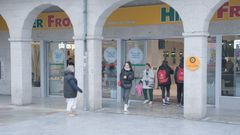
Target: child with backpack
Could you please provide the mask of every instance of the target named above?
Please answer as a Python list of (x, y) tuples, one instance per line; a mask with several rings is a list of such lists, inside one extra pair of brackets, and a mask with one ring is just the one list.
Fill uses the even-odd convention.
[[(173, 74), (174, 71), (173, 70), (168, 64), (169, 63), (165, 60), (163, 61), (161, 66), (159, 66), (159, 68), (157, 72), (158, 84), (160, 87), (162, 91), (162, 101), (163, 105), (168, 105), (170, 100), (170, 92), (171, 80), (171, 76), (169, 75)], [(165, 96), (165, 92), (167, 92), (167, 96)]]
[(184, 102), (184, 93), (183, 89), (184, 85), (184, 67), (183, 58), (182, 58), (178, 67), (176, 67), (174, 76), (175, 80), (175, 82), (177, 85), (177, 102), (180, 107), (180, 105), (183, 106)]

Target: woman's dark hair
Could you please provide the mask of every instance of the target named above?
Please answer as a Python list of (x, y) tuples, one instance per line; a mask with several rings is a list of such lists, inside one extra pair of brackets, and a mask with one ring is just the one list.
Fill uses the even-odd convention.
[(163, 66), (168, 64), (168, 61), (167, 60), (163, 60), (162, 65)]
[(125, 65), (128, 64), (130, 68), (130, 71), (134, 70), (132, 69), (132, 65), (130, 61), (129, 61), (125, 62), (125, 63), (123, 67), (124, 70)]
[(150, 63), (146, 63), (147, 66), (151, 68), (151, 67)]

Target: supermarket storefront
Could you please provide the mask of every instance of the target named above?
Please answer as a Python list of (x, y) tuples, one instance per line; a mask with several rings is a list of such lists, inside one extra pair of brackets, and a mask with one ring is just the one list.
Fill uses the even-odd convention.
[[(83, 15), (76, 17), (75, 10), (69, 11), (70, 9), (66, 10), (69, 16), (63, 13), (64, 11), (50, 13), (46, 12), (40, 14), (33, 25), (32, 39), (33, 39), (32, 56), (40, 60), (34, 60), (33, 63), (32, 85), (38, 87), (33, 91), (33, 96), (61, 95), (62, 91), (59, 87), (62, 87), (61, 82), (62, 78), (61, 73), (64, 69), (69, 61), (74, 61), (78, 70), (77, 77), (83, 86), (83, 70), (84, 60), (88, 65), (88, 70), (94, 72), (88, 72), (88, 83), (86, 84), (89, 90), (88, 94), (89, 108), (94, 110), (102, 107), (101, 100), (104, 95), (104, 89), (109, 98), (113, 98), (119, 101), (121, 96), (118, 94), (120, 90), (116, 86), (118, 75), (124, 61), (132, 59), (127, 55), (131, 54), (130, 50), (141, 52), (137, 60), (132, 58), (137, 67), (147, 62), (151, 62), (154, 68), (158, 67), (161, 61), (166, 57), (173, 66), (177, 65), (182, 54), (186, 58), (191, 56), (195, 56), (199, 57), (202, 63), (197, 71), (191, 71), (186, 69), (186, 100), (185, 115), (191, 117), (200, 117), (204, 116), (206, 107), (205, 102), (221, 108), (229, 107), (238, 108), (230, 105), (239, 104), (238, 79), (238, 47), (239, 23), (238, 8), (239, 2), (235, 0), (230, 1), (230, 3), (226, 4), (215, 13), (208, 30), (203, 24), (207, 23), (205, 19), (206, 14), (182, 12), (181, 8), (170, 2), (169, 5), (174, 5), (174, 8), (164, 4), (147, 6), (127, 7), (118, 8), (116, 5), (122, 6), (122, 4), (130, 1), (123, 1), (117, 4), (107, 3), (110, 8), (98, 9), (94, 9), (95, 13), (89, 12), (89, 20), (88, 47), (88, 53), (84, 54), (82, 50), (83, 42), (81, 35), (82, 22), (78, 22)], [(8, 53), (13, 51), (6, 46), (17, 42), (27, 44), (26, 40), (22, 40), (14, 39), (14, 37), (25, 37), (30, 38), (28, 34), (24, 36), (13, 36), (18, 33), (19, 29), (15, 28), (13, 24), (10, 24), (10, 32), (7, 31), (6, 26), (1, 25), (1, 44), (1, 51), (3, 47)], [(1, 60), (1, 85), (10, 87), (10, 83), (2, 85), (4, 79), (6, 82), (18, 82), (12, 78), (6, 76), (7, 69), (11, 69), (9, 60), (11, 56), (5, 55), (6, 59), (0, 59)], [(215, 7), (219, 8), (218, 4), (224, 2), (219, 0), (219, 3), (209, 3), (213, 7), (209, 11), (213, 12)], [(7, 91), (0, 90), (1, 94), (10, 94), (11, 90)], [(141, 67), (135, 71), (139, 72), (136, 77), (140, 78)], [(191, 3), (182, 10), (192, 9)], [(54, 65), (46, 68), (43, 64)], [(7, 22), (11, 23), (11, 19), (6, 18)], [(29, 31), (24, 26), (24, 33)], [(192, 76), (196, 76), (196, 80), (192, 80)], [(230, 59), (233, 64), (227, 64)], [(8, 42), (9, 33), (11, 43)], [(11, 29), (16, 29), (14, 34)], [(225, 61), (226, 60), (225, 66), (221, 66)], [(115, 54), (109, 56), (109, 52)], [(84, 56), (88, 56), (86, 62)], [(19, 72), (25, 72), (25, 68)], [(193, 105), (198, 108), (192, 109)], [(190, 102), (195, 99), (197, 102)], [(98, 21), (95, 16), (99, 16)], [(161, 44), (165, 42), (165, 47)], [(106, 70), (102, 70), (105, 65)], [(55, 71), (52, 75), (50, 71)], [(25, 16), (21, 17), (24, 21)], [(99, 12), (95, 10), (104, 10)], [(89, 8), (94, 8), (94, 5)], [(26, 91), (23, 86), (23, 91)], [(20, 6), (15, 8), (22, 8)], [(102, 42), (102, 35), (104, 39)], [(39, 61), (39, 63), (34, 62)]]

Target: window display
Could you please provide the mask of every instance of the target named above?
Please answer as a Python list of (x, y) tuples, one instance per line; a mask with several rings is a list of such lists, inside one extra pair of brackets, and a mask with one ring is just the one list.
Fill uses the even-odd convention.
[(235, 96), (239, 97), (240, 95), (240, 73), (239, 69), (240, 57), (240, 47), (239, 40), (235, 39), (235, 36), (225, 36), (227, 37), (223, 37), (223, 42), (222, 47), (223, 51), (222, 58), (222, 96)]
[(40, 43), (38, 42), (33, 42), (32, 45), (32, 86), (35, 87), (40, 87), (40, 75), (41, 77), (40, 68)]
[(102, 51), (103, 55), (102, 62), (102, 79), (103, 97), (105, 98), (109, 98), (116, 99), (117, 97), (117, 42), (113, 40), (107, 40), (103, 41), (103, 46)]

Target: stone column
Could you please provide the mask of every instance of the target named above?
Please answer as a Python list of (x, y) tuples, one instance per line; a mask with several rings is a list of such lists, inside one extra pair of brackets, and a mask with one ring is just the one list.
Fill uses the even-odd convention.
[(9, 39), (10, 43), (11, 68), (11, 100), (12, 104), (17, 105), (23, 105), (30, 104), (32, 101), (32, 57), (31, 53), (32, 51), (31, 49), (32, 41), (31, 39), (11, 38)]
[[(117, 39), (117, 83), (120, 79), (120, 76), (122, 65), (121, 66), (122, 60), (122, 41), (121, 39)], [(122, 91), (121, 87), (117, 86), (117, 102), (120, 103), (122, 102)]]
[(221, 84), (222, 78), (222, 35), (217, 35), (216, 38), (216, 58), (215, 73), (215, 106), (216, 108), (220, 108), (220, 99), (222, 88)]
[(87, 87), (86, 89), (87, 84), (83, 83), (85, 82), (86, 72), (85, 70), (84, 72), (84, 68), (86, 65), (84, 57), (84, 42), (83, 38), (79, 37), (73, 37), (75, 46), (75, 76), (78, 81), (78, 86), (83, 90), (83, 94), (80, 93), (79, 92), (77, 97), (78, 101), (78, 108), (82, 109), (80, 110), (85, 110), (87, 106), (86, 104), (86, 100), (87, 99), (83, 98), (87, 96)]
[[(191, 33), (183, 33), (184, 39), (184, 56), (185, 60), (184, 77), (184, 116), (189, 119), (201, 119), (205, 117), (207, 108), (207, 57), (207, 53), (208, 35), (210, 35), (206, 32), (195, 32)], [(189, 70), (186, 66), (186, 58), (191, 57), (191, 56), (195, 56), (199, 58), (200, 60), (200, 64), (199, 68), (195, 71), (193, 71)]]
[(102, 42), (103, 38), (100, 36), (88, 36), (87, 39), (88, 58), (87, 57), (88, 64), (87, 62), (88, 72), (88, 93), (89, 101), (88, 99), (89, 105), (89, 109), (92, 111), (102, 108)]

